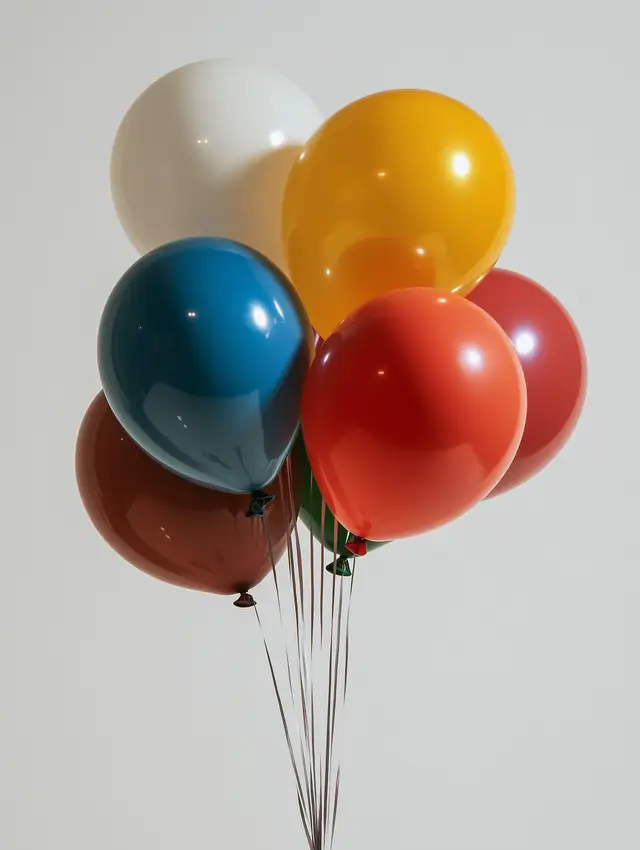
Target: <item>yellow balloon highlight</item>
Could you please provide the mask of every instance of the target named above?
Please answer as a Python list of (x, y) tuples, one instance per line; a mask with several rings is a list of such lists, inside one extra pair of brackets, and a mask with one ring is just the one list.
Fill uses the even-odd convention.
[(484, 119), (464, 104), (443, 95), (423, 90), (393, 90), (370, 95), (350, 104), (328, 119), (310, 140), (291, 171), (283, 202), (283, 236), (290, 276), (303, 301), (315, 329), (325, 338), (355, 308), (387, 290), (424, 285), (466, 296), (496, 262), (511, 230), (515, 203), (514, 179), (508, 156), (498, 136)]

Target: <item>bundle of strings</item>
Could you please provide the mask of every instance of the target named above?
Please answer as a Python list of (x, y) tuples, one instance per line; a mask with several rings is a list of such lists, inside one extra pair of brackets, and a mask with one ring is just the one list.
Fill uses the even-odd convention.
[[(293, 523), (287, 546), (287, 560), (275, 565), (267, 513), (261, 518), (272, 559), (272, 572), (278, 611), (280, 641), (277, 649), (266, 635), (257, 605), (254, 609), (260, 629), (293, 770), (299, 811), (310, 850), (327, 850), (333, 845), (340, 791), (339, 733), (347, 695), (349, 662), (349, 629), (355, 567), (355, 556), (350, 577), (342, 578), (337, 571), (337, 522), (335, 528), (333, 562), (327, 571), (325, 549), (321, 546), (318, 558), (313, 535), (308, 531), (308, 557), (305, 563), (301, 538), (297, 525)], [(291, 466), (287, 460), (288, 494), (281, 490), (276, 497), (288, 500), (287, 509), (293, 514)], [(324, 537), (325, 508), (323, 504), (321, 523)]]

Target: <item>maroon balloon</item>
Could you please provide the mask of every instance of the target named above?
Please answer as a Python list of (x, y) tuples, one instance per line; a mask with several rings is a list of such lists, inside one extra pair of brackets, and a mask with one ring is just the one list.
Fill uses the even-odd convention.
[(489, 497), (505, 492), (525, 482), (549, 464), (567, 442), (574, 429), (584, 404), (587, 376), (585, 352), (579, 332), (569, 314), (556, 298), (536, 282), (511, 271), (493, 268), (467, 298), (487, 312), (508, 334), (519, 356), (526, 382), (528, 403), (525, 430), (518, 452), (508, 471)]
[[(132, 564), (150, 575), (178, 586), (220, 594), (244, 593), (261, 581), (272, 567), (262, 520), (245, 518), (250, 496), (227, 494), (195, 485), (169, 472), (147, 456), (124, 431), (109, 408), (102, 392), (90, 406), (81, 425), (76, 448), (76, 477), (82, 501), (96, 529), (115, 551)], [(277, 498), (266, 508), (275, 560), (282, 556), (299, 507), (298, 501), (292, 502), (287, 465), (271, 487)], [(301, 488), (294, 483), (293, 492), (297, 494)]]

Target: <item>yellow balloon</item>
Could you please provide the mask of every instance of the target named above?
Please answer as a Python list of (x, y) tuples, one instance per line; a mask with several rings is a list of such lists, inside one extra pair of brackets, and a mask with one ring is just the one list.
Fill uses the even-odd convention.
[(514, 179), (507, 153), (491, 126), (469, 107), (444, 95), (422, 90), (393, 90), (370, 95), (350, 104), (328, 119), (308, 142), (290, 174), (283, 203), (283, 237), (290, 275), (316, 330), (325, 338), (354, 309), (384, 291), (412, 286), (427, 286), (466, 295), (496, 262), (506, 242), (512, 224), (515, 201)]

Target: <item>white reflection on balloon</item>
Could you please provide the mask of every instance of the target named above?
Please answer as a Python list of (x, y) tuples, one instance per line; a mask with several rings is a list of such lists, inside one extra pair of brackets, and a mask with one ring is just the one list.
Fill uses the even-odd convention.
[(471, 165), (469, 158), (464, 153), (458, 152), (453, 155), (452, 160), (452, 168), (455, 175), (459, 177), (465, 177), (470, 173)]
[(282, 146), (285, 140), (285, 134), (280, 130), (276, 130), (271, 132), (269, 136), (269, 141), (272, 147), (278, 147)]
[(255, 326), (261, 330), (267, 330), (269, 323), (267, 314), (264, 308), (260, 305), (254, 304), (251, 309), (251, 315)]
[(536, 352), (537, 347), (537, 340), (536, 336), (531, 330), (525, 329), (518, 329), (513, 333), (512, 342), (518, 354), (523, 357), (526, 357)]
[(482, 352), (477, 348), (472, 346), (468, 346), (462, 349), (461, 356), (462, 364), (467, 367), (473, 370), (481, 369), (483, 365), (483, 357)]
[(274, 300), (274, 306), (276, 310), (280, 317), (284, 320), (285, 317), (282, 308), (277, 300)]

